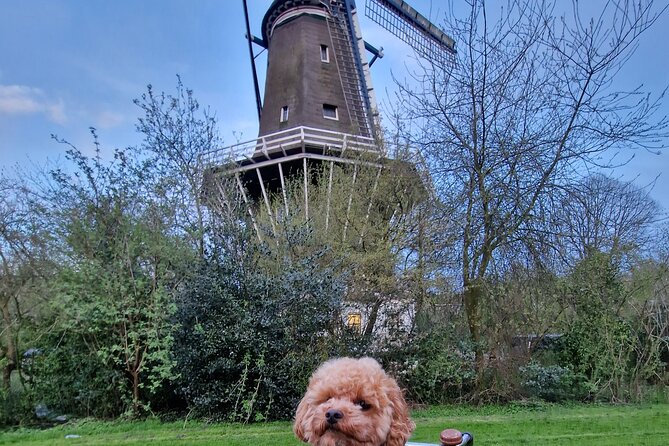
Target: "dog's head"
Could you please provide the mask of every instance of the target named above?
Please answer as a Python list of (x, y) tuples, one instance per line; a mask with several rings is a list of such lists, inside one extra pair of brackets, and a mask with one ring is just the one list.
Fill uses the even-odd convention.
[(326, 446), (403, 446), (409, 437), (415, 426), (409, 417), (408, 408), (401, 391), (394, 379), (387, 375), (376, 361), (370, 358), (355, 359), (349, 358), (340, 358), (326, 362), (318, 368), (311, 378), (305, 395), (298, 406), (294, 426), (294, 431), (297, 437), (311, 445)]

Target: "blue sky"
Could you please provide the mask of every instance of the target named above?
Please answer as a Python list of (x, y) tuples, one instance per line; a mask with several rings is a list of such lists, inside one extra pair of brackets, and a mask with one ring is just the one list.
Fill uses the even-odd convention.
[[(85, 151), (93, 149), (88, 127), (96, 127), (103, 147), (109, 149), (140, 144), (141, 137), (133, 128), (141, 111), (131, 102), (144, 92), (149, 82), (158, 91), (174, 92), (178, 73), (187, 87), (193, 89), (198, 100), (216, 113), (225, 144), (253, 138), (257, 132), (257, 119), (245, 33), (241, 0), (0, 0), (0, 168), (32, 162), (39, 165), (62, 156), (64, 148), (50, 139), (52, 133), (67, 139)], [(665, 15), (644, 37), (637, 52), (621, 74), (620, 82), (625, 88), (643, 84), (649, 91), (660, 92), (669, 84), (669, 13)], [(412, 50), (360, 14), (364, 38), (377, 47), (384, 46), (386, 56), (372, 67), (373, 82), (380, 102), (395, 89), (390, 74), (405, 76), (405, 62), (410, 61)], [(659, 176), (651, 195), (665, 208), (669, 210), (669, 152), (658, 155), (637, 151), (631, 163), (615, 172), (616, 176), (646, 186)], [(411, 0), (409, 4), (438, 23), (446, 10), (446, 0)], [(249, 0), (252, 31), (259, 36), (261, 19), (271, 0)], [(662, 107), (662, 115), (669, 115), (669, 99)], [(259, 65), (264, 66), (265, 60), (261, 55)], [(357, 0), (361, 10), (365, 0)]]

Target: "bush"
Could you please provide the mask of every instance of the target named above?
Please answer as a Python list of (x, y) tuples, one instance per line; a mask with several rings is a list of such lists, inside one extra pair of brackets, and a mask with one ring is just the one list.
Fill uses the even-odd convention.
[(323, 253), (277, 268), (273, 275), (250, 265), (255, 253), (246, 253), (241, 261), (229, 257), (224, 253), (215, 253), (199, 266), (197, 274), (183, 287), (178, 306), (177, 318), (180, 325), (175, 337), (174, 355), (180, 377), (180, 390), (197, 416), (243, 422), (285, 419), (291, 417), (313, 369), (332, 352), (339, 350), (338, 332), (341, 325), (340, 309), (345, 288), (330, 268), (318, 266)]
[(588, 395), (588, 391), (585, 381), (585, 376), (574, 373), (571, 369), (555, 365), (545, 366), (532, 362), (526, 366), (519, 369), (520, 375), (522, 380), (521, 384), (528, 397), (540, 399), (551, 402), (559, 402), (573, 400), (582, 400)]
[(395, 358), (393, 364), (390, 358), (385, 361), (393, 374), (407, 391), (407, 397), (412, 401), (422, 404), (442, 404), (454, 402), (469, 394), (474, 387), (475, 380), (474, 359), (473, 351), (465, 344), (458, 342), (446, 331), (435, 330), (420, 335), (404, 349), (398, 349), (387, 354)]
[(82, 416), (91, 416), (103, 418), (115, 417), (124, 412), (125, 407), (122, 395), (126, 380), (121, 370), (109, 366), (102, 361), (100, 357), (90, 350), (83, 338), (75, 334), (63, 332), (55, 332), (42, 339), (43, 353), (35, 357), (31, 367), (34, 393), (36, 397), (35, 403), (46, 407), (55, 413)]
[(635, 335), (630, 322), (623, 317), (620, 310), (623, 306), (628, 295), (613, 256), (602, 253), (593, 253), (578, 265), (567, 281), (566, 297), (573, 313), (566, 322), (563, 335), (559, 340), (558, 353), (560, 364), (574, 371), (586, 379), (594, 397), (612, 400), (629, 400), (629, 384), (634, 378), (634, 351), (639, 339)]
[(32, 401), (28, 394), (24, 391), (10, 390), (0, 389), (0, 428), (26, 424), (34, 421)]

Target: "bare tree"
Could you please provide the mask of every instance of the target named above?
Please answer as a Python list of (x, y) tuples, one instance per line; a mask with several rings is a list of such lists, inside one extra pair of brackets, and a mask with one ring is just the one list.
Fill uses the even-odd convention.
[(421, 148), (429, 163), (437, 189), (449, 212), (440, 217), (458, 223), (461, 245), (456, 249), (469, 331), (475, 345), (477, 370), (480, 378), (484, 365), (481, 309), (486, 293), (486, 277), (502, 251), (524, 240), (541, 240), (534, 233), (537, 219), (547, 218), (547, 211), (541, 204), (545, 197), (571, 183), (586, 167), (602, 163), (601, 158), (608, 150), (622, 148), (658, 149), (664, 146), (667, 118), (654, 119), (659, 102), (638, 88), (622, 91), (612, 89), (612, 84), (621, 68), (633, 53), (640, 38), (667, 7), (655, 8), (652, 1), (608, 1), (599, 15), (591, 19), (582, 16), (577, 1), (572, 2), (570, 15), (558, 16), (556, 2), (536, 0), (515, 1), (492, 13), (484, 0), (470, 0), (468, 17), (447, 20), (446, 26), (459, 44), (454, 64), (445, 67), (436, 60), (422, 60), (412, 80), (400, 84), (398, 113), (417, 147)]
[(582, 259), (592, 252), (609, 252), (619, 255), (629, 254), (646, 248), (650, 248), (654, 235), (651, 229), (661, 216), (658, 204), (649, 196), (649, 191), (638, 188), (634, 184), (617, 180), (600, 174), (596, 174), (585, 178), (571, 187), (567, 194), (560, 200), (559, 207), (554, 214), (558, 227), (556, 232), (559, 239), (558, 243), (566, 258)]

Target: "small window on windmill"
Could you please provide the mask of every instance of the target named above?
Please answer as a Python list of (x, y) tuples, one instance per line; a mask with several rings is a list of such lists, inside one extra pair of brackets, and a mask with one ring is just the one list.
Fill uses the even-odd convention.
[(349, 313), (347, 316), (347, 327), (358, 332), (361, 331), (362, 325), (362, 321), (361, 314), (359, 313)]
[(323, 104), (323, 117), (327, 119), (338, 120), (338, 113), (337, 106), (329, 104)]
[(320, 51), (321, 61), (325, 63), (329, 63), (329, 50), (327, 45), (320, 45)]
[(286, 122), (288, 121), (289, 111), (289, 106), (286, 105), (281, 108), (280, 122)]

